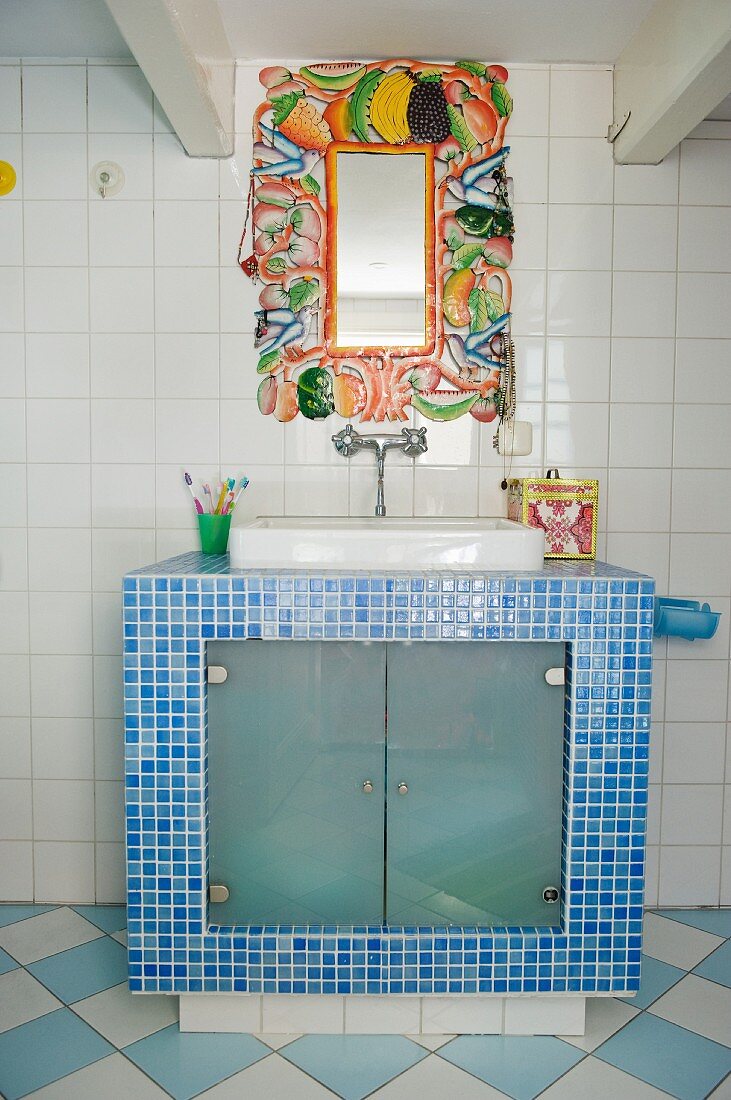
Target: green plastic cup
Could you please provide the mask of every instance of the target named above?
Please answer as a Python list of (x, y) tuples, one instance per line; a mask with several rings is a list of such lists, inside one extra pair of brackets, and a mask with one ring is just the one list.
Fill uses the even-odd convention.
[(220, 555), (226, 553), (232, 516), (228, 514), (198, 514), (198, 519), (202, 552), (206, 554)]

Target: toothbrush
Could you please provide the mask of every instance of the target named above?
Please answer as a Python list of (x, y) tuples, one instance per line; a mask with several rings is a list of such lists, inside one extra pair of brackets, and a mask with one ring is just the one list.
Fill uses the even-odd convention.
[(233, 499), (229, 506), (227, 506), (227, 514), (232, 513), (241, 494), (247, 487), (249, 483), (248, 477), (243, 477), (240, 482), (239, 489), (233, 497)]
[(204, 494), (208, 497), (209, 513), (213, 514), (214, 507), (213, 502), (213, 495), (211, 487), (209, 483), (204, 483), (203, 488)]
[(199, 514), (203, 514), (204, 510), (200, 502), (195, 495), (192, 485), (192, 479), (189, 473), (185, 470), (184, 475), (186, 484), (192, 496), (196, 511)]
[(220, 493), (214, 512), (216, 514), (221, 514), (222, 509), (226, 494), (228, 490), (228, 481), (223, 481), (220, 485)]

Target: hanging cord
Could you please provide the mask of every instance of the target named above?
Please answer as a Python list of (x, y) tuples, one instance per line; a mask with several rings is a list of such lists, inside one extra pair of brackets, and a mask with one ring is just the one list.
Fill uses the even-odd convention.
[(501, 374), (500, 391), (498, 406), (499, 425), (493, 441), (495, 448), (499, 448), (499, 429), (508, 424), (508, 430), (503, 430), (503, 440), (510, 439), (510, 452), (508, 457), (503, 452), (503, 478), (501, 484), (501, 489), (506, 490), (508, 486), (508, 480), (512, 471), (514, 439), (514, 432), (512, 428), (515, 416), (516, 406), (516, 381), (515, 350), (509, 327), (501, 333), (501, 356), (503, 363)]
[(255, 282), (258, 275), (258, 265), (254, 251), (244, 260), (243, 254), (248, 225), (253, 209), (255, 181), (253, 174), (250, 174), (250, 179), (246, 205), (245, 219), (237, 254), (237, 262), (245, 274)]

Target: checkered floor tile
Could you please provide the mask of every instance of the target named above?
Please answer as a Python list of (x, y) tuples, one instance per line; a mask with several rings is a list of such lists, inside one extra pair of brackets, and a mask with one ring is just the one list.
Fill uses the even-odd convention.
[(165, 1100), (266, 1098), (270, 1100), (365, 1100), (442, 1100), (450, 1095), (463, 1100), (534, 1100), (648, 1100), (670, 1096), (682, 1100), (731, 1100), (731, 910), (668, 910), (647, 914), (642, 984), (637, 998), (588, 1000), (586, 1035), (578, 1037), (424, 1036), (295, 1036), (179, 1034), (175, 999), (162, 996), (132, 997), (124, 982), (124, 911), (123, 907), (0, 905), (0, 1100), (31, 1096), (39, 1100)]

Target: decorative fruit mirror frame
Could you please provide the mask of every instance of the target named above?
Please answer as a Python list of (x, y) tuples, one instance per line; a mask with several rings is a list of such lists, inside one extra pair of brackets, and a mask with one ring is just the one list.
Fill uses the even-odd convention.
[[(511, 282), (506, 270), (512, 258), (513, 224), (510, 179), (506, 176), (504, 134), (512, 108), (505, 67), (472, 61), (443, 65), (398, 59), (383, 62), (312, 64), (293, 74), (282, 66), (266, 67), (259, 74), (267, 96), (254, 112), (254, 161), (247, 214), (253, 224), (253, 253), (244, 259), (245, 228), (238, 259), (246, 275), (262, 281), (256, 330), (260, 411), (287, 422), (300, 413), (309, 419), (322, 419), (334, 412), (349, 419), (402, 421), (409, 418), (409, 405), (432, 421), (452, 420), (467, 413), (486, 423), (506, 414), (505, 404), (511, 392), (512, 348), (510, 341)], [(426, 235), (426, 343), (418, 347), (337, 347), (334, 327), (334, 224), (336, 220), (335, 154), (340, 151), (417, 151), (426, 154), (426, 177), (434, 189)], [(324, 157), (327, 181), (324, 193), (316, 177)]]

